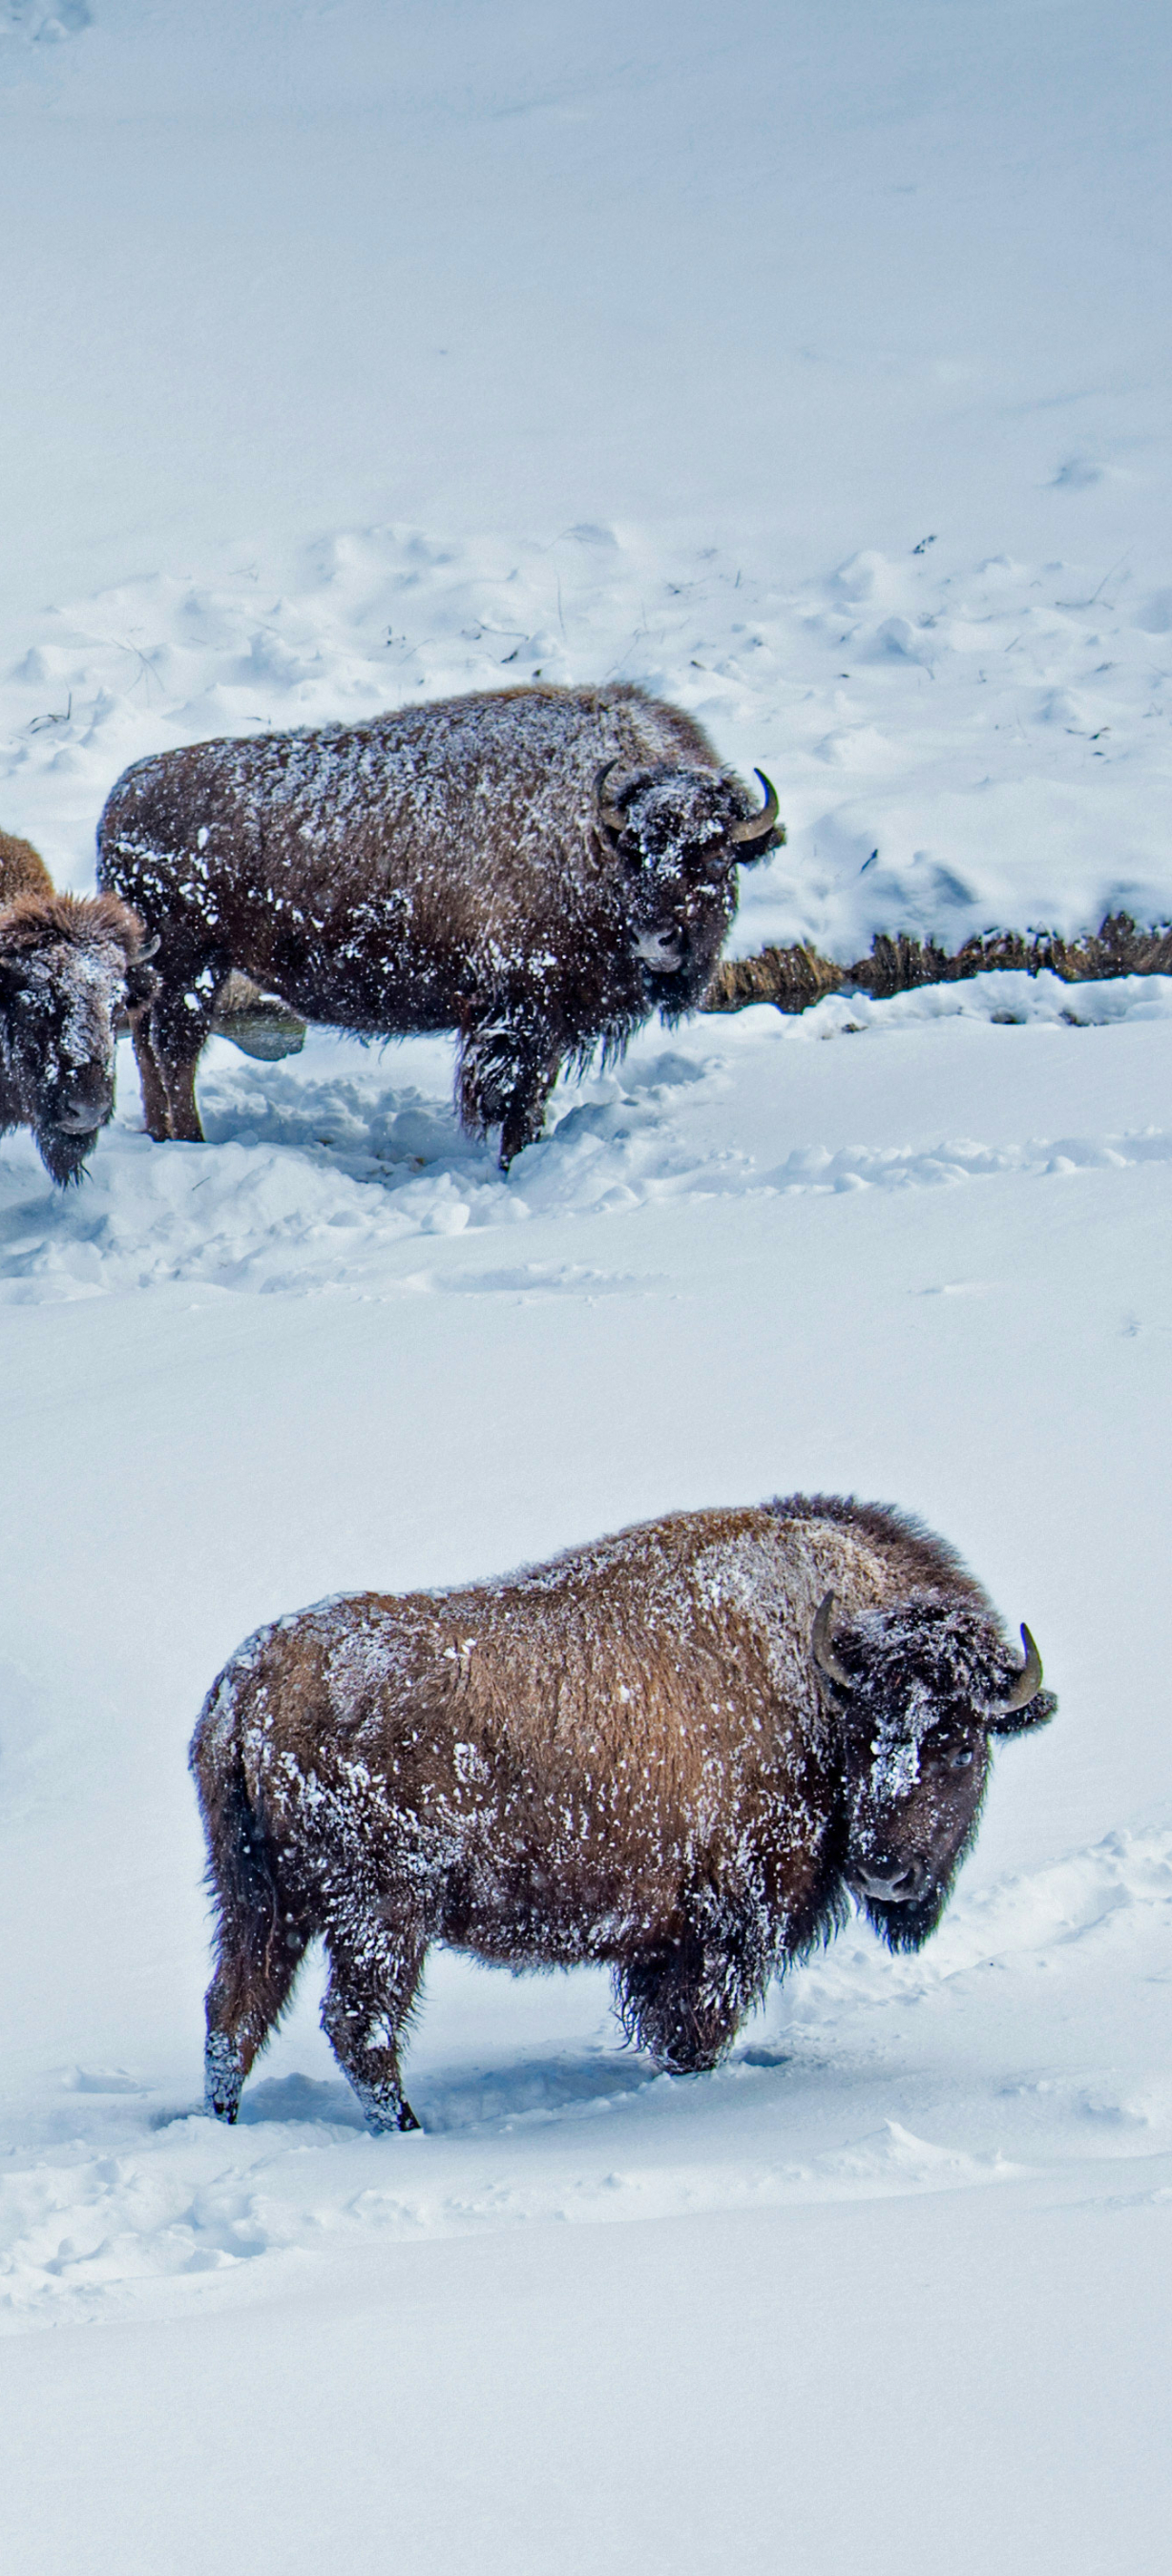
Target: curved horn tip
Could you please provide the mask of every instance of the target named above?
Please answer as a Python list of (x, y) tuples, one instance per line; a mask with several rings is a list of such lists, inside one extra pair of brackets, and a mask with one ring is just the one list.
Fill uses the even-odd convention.
[(1024, 1658), (1022, 1668), (1006, 1699), (1001, 1704), (1001, 1711), (1006, 1714), (1023, 1708), (1037, 1695), (1043, 1681), (1043, 1666), (1039, 1650), (1027, 1625), (1023, 1622), (1020, 1629)]
[(763, 840), (776, 827), (778, 816), (778, 800), (776, 791), (766, 774), (758, 768), (753, 772), (761, 784), (765, 801), (759, 813), (745, 818), (733, 825), (729, 836), (734, 844)]
[(830, 1590), (824, 1597), (815, 1616), (811, 1634), (811, 1652), (816, 1666), (823, 1675), (843, 1691), (851, 1691), (854, 1686), (853, 1679), (834, 1653), (830, 1635), (836, 1604), (836, 1595)]

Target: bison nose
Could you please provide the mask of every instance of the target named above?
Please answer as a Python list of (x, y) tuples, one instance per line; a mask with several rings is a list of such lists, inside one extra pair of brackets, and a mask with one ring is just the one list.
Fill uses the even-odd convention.
[(113, 1086), (108, 1077), (98, 1068), (90, 1067), (72, 1075), (60, 1087), (55, 1104), (52, 1123), (66, 1134), (90, 1133), (107, 1121), (113, 1106)]
[(855, 1885), (860, 1893), (875, 1900), (890, 1903), (913, 1903), (921, 1897), (928, 1883), (930, 1874), (928, 1862), (920, 1857), (906, 1861), (874, 1862), (856, 1872)]

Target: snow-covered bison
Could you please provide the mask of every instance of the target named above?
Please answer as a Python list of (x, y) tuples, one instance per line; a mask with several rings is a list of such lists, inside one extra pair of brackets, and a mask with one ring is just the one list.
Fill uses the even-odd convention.
[(113, 1110), (116, 1037), (130, 1011), (149, 1002), (156, 980), (147, 960), (152, 950), (139, 917), (116, 895), (56, 894), (48, 871), (31, 844), (0, 832), (0, 1134), (21, 1126), (30, 1128), (49, 1176), (61, 1186), (80, 1178), (85, 1161)]
[(210, 1691), (191, 1746), (218, 1924), (218, 1959), (207, 1999), (207, 2107), (232, 2120), (249, 2067), (285, 2007), (308, 1942), (323, 1934), (331, 1965), (322, 2023), (374, 2130), (417, 2126), (403, 2093), (399, 2049), (429, 1945), (437, 1941), (514, 1969), (608, 1961), (625, 2030), (672, 2071), (712, 2068), (773, 1976), (835, 1930), (852, 1894), (891, 1949), (918, 1949), (937, 1924), (980, 1815), (992, 1738), (1043, 1724), (1056, 1708), (1027, 1629), (1019, 1665), (985, 1594), (945, 1544), (890, 1508), (794, 1496), (763, 1506), (667, 1516), (498, 1581), (439, 1593), (343, 1596), (266, 1627), (242, 1647)]
[(522, 688), (403, 708), (362, 724), (205, 743), (138, 762), (116, 783), (99, 824), (99, 879), (138, 909), (160, 939), (160, 993), (135, 1030), (147, 1123), (155, 1138), (200, 1139), (194, 1075), (220, 983), (236, 967), (307, 1018), (372, 1037), (453, 1029), (460, 1039), (457, 1105), (470, 1132), (499, 1126), (502, 1167), (541, 1131), (546, 1095), (565, 1059), (585, 1060), (599, 1043), (616, 1053), (654, 1009), (670, 1021), (702, 1000), (736, 907), (735, 870), (778, 842), (776, 795), (765, 779), (760, 809), (687, 714), (628, 685), (594, 689)]

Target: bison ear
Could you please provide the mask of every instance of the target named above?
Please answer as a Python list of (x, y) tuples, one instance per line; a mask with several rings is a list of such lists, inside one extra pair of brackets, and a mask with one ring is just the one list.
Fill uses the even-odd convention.
[(1048, 1689), (1040, 1689), (1026, 1705), (1019, 1710), (994, 1717), (987, 1721), (987, 1732), (1000, 1738), (1016, 1736), (1048, 1723), (1058, 1708), (1057, 1694)]

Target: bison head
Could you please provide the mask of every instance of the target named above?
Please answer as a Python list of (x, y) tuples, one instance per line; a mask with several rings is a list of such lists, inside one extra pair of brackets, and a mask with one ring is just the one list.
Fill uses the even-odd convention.
[(834, 1597), (828, 1594), (814, 1622), (812, 1653), (835, 1710), (843, 1752), (846, 1850), (843, 1875), (876, 1930), (893, 1950), (917, 1950), (939, 1924), (959, 1865), (975, 1838), (988, 1775), (990, 1737), (1021, 1733), (1049, 1721), (1058, 1702), (1042, 1687), (1042, 1662), (1027, 1629), (1021, 1629), (1026, 1659), (1018, 1666), (990, 1619), (976, 1603), (913, 1596), (895, 1608), (863, 1613), (834, 1631)]
[(757, 772), (766, 799), (759, 813), (749, 813), (746, 793), (738, 781), (712, 769), (662, 764), (610, 785), (619, 764), (612, 759), (597, 773), (596, 796), (599, 829), (619, 863), (632, 949), (642, 968), (649, 1000), (669, 1018), (695, 1007), (709, 981), (736, 908), (735, 867), (757, 860), (785, 837), (777, 822), (777, 796), (763, 773)]
[(145, 959), (151, 952), (137, 915), (113, 896), (22, 897), (0, 911), (0, 1129), (29, 1126), (49, 1176), (60, 1186), (78, 1178), (98, 1133), (113, 1113), (115, 1040), (131, 1009), (151, 998), (158, 981)]

